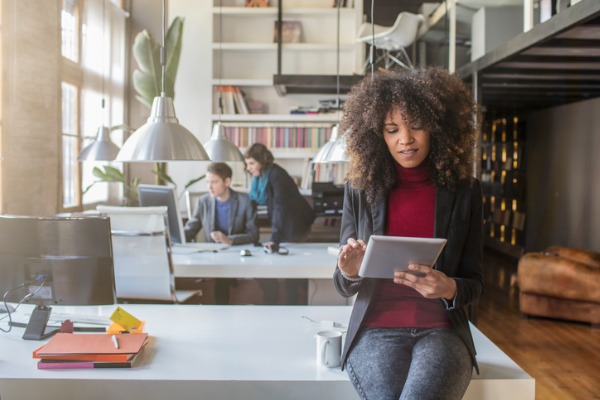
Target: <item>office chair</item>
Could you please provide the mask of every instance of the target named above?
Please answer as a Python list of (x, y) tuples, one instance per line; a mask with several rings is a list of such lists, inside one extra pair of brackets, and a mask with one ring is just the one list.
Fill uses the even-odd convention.
[(187, 211), (187, 216), (189, 220), (192, 216), (194, 211), (197, 204), (198, 199), (203, 195), (209, 192), (205, 191), (185, 191), (184, 193)]
[(135, 207), (97, 206), (97, 210), (103, 215), (110, 217), (116, 293), (118, 301), (125, 302), (130, 301), (141, 302), (182, 303), (196, 295), (201, 295), (200, 291), (176, 291), (174, 273), (168, 229), (167, 206), (153, 207)]
[[(358, 33), (357, 42), (363, 42), (368, 44), (372, 47), (374, 41), (374, 47), (383, 50), (383, 54), (378, 59), (373, 62), (375, 64), (383, 59), (385, 69), (389, 69), (395, 64), (407, 69), (412, 69), (413, 65), (410, 60), (405, 48), (413, 44), (416, 38), (417, 32), (419, 25), (424, 19), (423, 15), (406, 12), (401, 12), (396, 19), (394, 25), (389, 27), (368, 23), (363, 23)], [(367, 68), (369, 61), (368, 57), (363, 66), (363, 70)]]

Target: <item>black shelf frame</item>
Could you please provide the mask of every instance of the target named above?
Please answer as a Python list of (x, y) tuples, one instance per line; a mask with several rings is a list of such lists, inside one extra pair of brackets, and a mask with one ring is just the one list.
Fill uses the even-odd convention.
[(598, 34), (600, 27), (600, 1), (590, 1), (581, 2), (562, 11), (543, 23), (535, 26), (529, 31), (518, 35), (503, 45), (472, 62), (463, 66), (456, 71), (461, 78), (475, 86), (474, 91), (482, 104), (488, 108), (510, 112), (520, 112), (537, 110), (593, 98), (600, 96), (600, 38)]
[[(277, 31), (277, 73), (273, 77), (273, 84), (278, 95), (283, 96), (290, 94), (337, 94), (338, 86), (338, 76), (334, 75), (316, 75), (282, 74), (282, 28)], [(350, 88), (362, 80), (365, 75), (339, 75), (339, 94), (347, 94)], [(283, 17), (282, 8), (282, 0), (278, 0), (278, 26), (282, 26)]]

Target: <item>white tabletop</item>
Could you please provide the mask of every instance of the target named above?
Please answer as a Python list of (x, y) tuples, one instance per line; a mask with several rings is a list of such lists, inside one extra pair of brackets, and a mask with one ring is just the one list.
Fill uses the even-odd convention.
[[(0, 393), (2, 400), (27, 399), (63, 400), (67, 398), (92, 399), (125, 398), (129, 400), (144, 399), (288, 399), (358, 399), (345, 373), (339, 368), (328, 369), (317, 365), (315, 333), (335, 323), (346, 325), (351, 311), (350, 306), (210, 306), (188, 305), (123, 305), (125, 310), (146, 321), (146, 330), (153, 339), (145, 350), (137, 367), (130, 369), (60, 370), (38, 370), (31, 352), (45, 342), (21, 340), (23, 328), (14, 328), (10, 334), (0, 334)], [(532, 400), (534, 396), (534, 380), (477, 330), (473, 327), (481, 374), (474, 376), (465, 399), (491, 399)], [(58, 312), (73, 312), (77, 314), (99, 313), (109, 316), (116, 306), (99, 307), (53, 307)], [(26, 310), (30, 306), (21, 306), (20, 312)], [(302, 316), (308, 317), (317, 322), (312, 322)]]
[[(289, 250), (289, 255), (271, 254), (266, 254), (262, 247), (255, 247), (251, 245), (232, 246), (228, 249), (215, 252), (196, 252), (177, 249), (173, 255), (174, 268), (176, 277), (227, 278), (293, 278), (316, 279), (332, 279), (336, 264), (336, 255), (337, 243), (290, 243), (281, 245)], [(252, 256), (241, 256), (240, 251), (245, 249), (250, 250)]]

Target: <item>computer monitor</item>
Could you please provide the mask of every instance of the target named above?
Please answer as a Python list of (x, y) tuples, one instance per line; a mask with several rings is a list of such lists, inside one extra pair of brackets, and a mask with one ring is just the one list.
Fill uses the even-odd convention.
[(183, 223), (179, 209), (177, 196), (174, 188), (168, 186), (140, 184), (138, 187), (138, 194), (140, 206), (146, 207), (149, 206), (167, 206), (169, 233), (171, 242), (181, 244), (186, 242)]
[(47, 330), (47, 323), (50, 316), (51, 305), (107, 305), (116, 304), (110, 222), (108, 218), (95, 217), (79, 218), (13, 216), (1, 215), (0, 220), (0, 293), (3, 297), (1, 304), (16, 303), (37, 304), (23, 334), (25, 339), (42, 339), (56, 332)]

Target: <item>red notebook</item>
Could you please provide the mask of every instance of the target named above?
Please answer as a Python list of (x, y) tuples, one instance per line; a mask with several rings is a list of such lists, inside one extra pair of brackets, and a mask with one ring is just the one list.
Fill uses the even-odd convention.
[(50, 341), (33, 352), (33, 358), (37, 358), (45, 360), (62, 360), (85, 361), (116, 362), (124, 362), (131, 361), (135, 356), (143, 347), (146, 342), (148, 337), (148, 333), (115, 335), (118, 343), (118, 349), (116, 347), (111, 334), (80, 334), (58, 333), (50, 339)]

